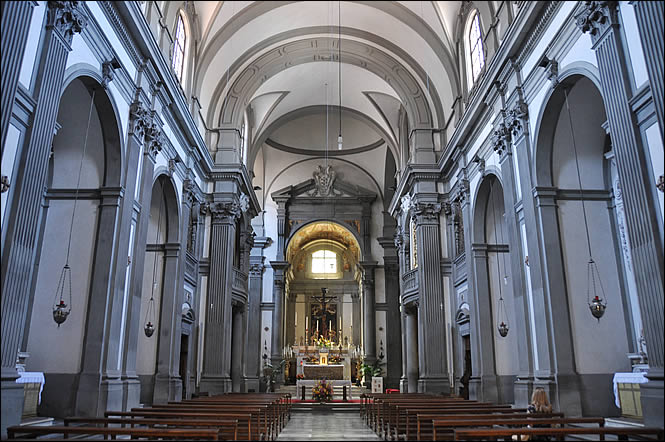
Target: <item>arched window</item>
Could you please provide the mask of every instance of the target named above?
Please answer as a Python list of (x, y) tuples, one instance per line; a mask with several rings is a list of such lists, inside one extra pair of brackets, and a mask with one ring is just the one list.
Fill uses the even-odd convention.
[(172, 56), (172, 67), (179, 81), (182, 81), (182, 77), (184, 68), (186, 37), (187, 38), (183, 19), (181, 14), (178, 14), (177, 18), (173, 51)]
[(337, 264), (336, 253), (329, 250), (320, 250), (312, 253), (312, 273), (329, 274), (333, 274), (337, 273)]
[(480, 20), (478, 12), (476, 11), (471, 21), (469, 31), (468, 33), (469, 39), (470, 60), (472, 77), (472, 82), (475, 82), (478, 78), (483, 68), (485, 63)]

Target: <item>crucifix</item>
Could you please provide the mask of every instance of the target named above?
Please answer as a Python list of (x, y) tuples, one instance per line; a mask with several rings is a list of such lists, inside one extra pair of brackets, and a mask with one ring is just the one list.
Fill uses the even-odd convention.
[(312, 296), (313, 299), (321, 304), (321, 310), (319, 315), (314, 315), (319, 317), (323, 321), (322, 331), (321, 335), (326, 337), (330, 339), (327, 321), (328, 306), (330, 302), (335, 300), (338, 298), (335, 296), (327, 296), (329, 289), (327, 288), (321, 288), (322, 294), (321, 296)]

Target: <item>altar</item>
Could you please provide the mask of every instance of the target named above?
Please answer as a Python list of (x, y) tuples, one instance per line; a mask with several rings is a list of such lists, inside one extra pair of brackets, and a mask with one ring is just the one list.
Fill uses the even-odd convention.
[(311, 380), (316, 379), (341, 380), (351, 380), (351, 367), (352, 353), (347, 349), (330, 349), (325, 347), (311, 346), (294, 346), (293, 351), (296, 361), (296, 373), (303, 375), (305, 379)]

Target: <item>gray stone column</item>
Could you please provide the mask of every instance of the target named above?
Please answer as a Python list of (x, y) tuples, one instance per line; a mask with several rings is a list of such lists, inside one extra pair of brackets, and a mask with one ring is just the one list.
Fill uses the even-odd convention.
[(419, 371), (419, 358), (418, 307), (416, 306), (404, 310), (403, 315), (405, 319), (406, 339), (406, 361), (407, 393), (415, 393), (419, 391), (418, 387)]
[(123, 407), (128, 408), (140, 404), (140, 383), (136, 370), (137, 353), (139, 333), (143, 333), (143, 318), (140, 317), (143, 288), (143, 281), (147, 239), (149, 227), (150, 211), (153, 188), (153, 179), (156, 157), (161, 150), (161, 137), (158, 127), (152, 120), (151, 112), (139, 103), (135, 102), (130, 110), (132, 120), (131, 127), (132, 133), (139, 134), (139, 139), (143, 140), (143, 156), (140, 181), (140, 203), (141, 207), (136, 226), (133, 258), (133, 272), (131, 276), (130, 296), (126, 326), (125, 351), (122, 376), (125, 382), (124, 388)]
[(116, 228), (119, 216), (119, 206), (124, 194), (123, 189), (115, 189), (101, 188), (102, 199), (98, 208), (97, 235), (91, 275), (88, 309), (85, 325), (85, 338), (81, 359), (81, 369), (77, 391), (76, 414), (86, 416), (100, 416), (108, 407), (121, 405), (122, 397), (122, 388), (118, 371), (107, 372), (102, 369), (108, 343), (108, 326), (110, 319), (110, 304), (112, 297), (110, 290), (114, 275), (115, 245), (117, 237)]
[(353, 345), (359, 346), (361, 342), (361, 314), (360, 297), (359, 293), (351, 293), (352, 305), (352, 337)]
[[(517, 215), (514, 209), (516, 205), (516, 199), (515, 182), (520, 178), (515, 176), (513, 153), (511, 144), (496, 146), (500, 157), (507, 236), (508, 243), (510, 248), (509, 261), (514, 304), (514, 313), (509, 333), (515, 333), (517, 338), (517, 348), (524, 349), (532, 348), (531, 336), (527, 329), (527, 318), (528, 304), (526, 294), (526, 285), (523, 277), (521, 245)], [(514, 388), (515, 405), (526, 407), (530, 402), (530, 395), (533, 378), (533, 354), (528, 350), (525, 355), (519, 358), (518, 374)], [(521, 99), (507, 112), (506, 125), (511, 135), (512, 144), (517, 145), (524, 142), (528, 132), (527, 107)]]
[[(283, 358), (282, 351), (284, 345), (283, 340), (284, 306), (285, 298), (284, 289), (286, 270), (289, 264), (284, 261), (271, 261), (271, 266), (273, 269), (273, 298), (274, 308), (272, 314), (271, 356), (271, 363), (276, 369)], [(278, 383), (283, 377), (279, 376)]]
[(232, 390), (234, 392), (241, 392), (242, 375), (243, 351), (244, 334), (243, 331), (243, 323), (244, 305), (238, 303), (233, 305), (232, 310), (232, 336), (231, 359), (231, 368)]
[(433, 349), (446, 349), (446, 327), (443, 297), (443, 289), (441, 271), (441, 255), (439, 218), (441, 203), (421, 199), (416, 201), (413, 210), (415, 215), (419, 293), (419, 340), (420, 344), (419, 353), (419, 367), (420, 373), (418, 391), (433, 393), (450, 393), (450, 386), (448, 378), (447, 359), (447, 351), (429, 351)]
[(230, 363), (231, 353), (231, 338), (232, 334), (229, 329), (232, 325), (232, 300), (233, 258), (235, 251), (235, 234), (236, 224), (241, 215), (240, 206), (234, 202), (217, 202), (210, 205), (210, 211), (212, 216), (210, 256), (210, 271), (206, 309), (205, 338), (204, 342), (203, 369), (199, 390), (213, 395), (231, 391)]
[[(648, 173), (649, 167), (641, 137), (630, 104), (633, 93), (631, 89), (618, 17), (618, 2), (585, 2), (582, 11), (575, 17), (582, 32), (590, 32), (598, 62), (605, 106), (615, 153), (618, 174), (622, 185), (627, 228), (635, 272), (639, 277), (636, 282), (649, 359), (648, 383), (641, 385), (645, 425), (663, 426), (664, 373), (663, 369), (664, 343), (664, 293), (663, 282), (665, 278), (662, 227), (660, 223), (655, 190)], [(652, 90), (656, 105), (656, 94), (660, 93), (660, 109), (656, 108), (661, 122), (663, 113), (662, 103), (662, 45), (660, 41), (661, 54), (653, 54), (661, 60), (647, 62), (650, 76), (660, 70), (660, 90)], [(648, 30), (662, 29), (662, 8), (653, 15), (660, 17), (660, 25), (649, 26)], [(648, 17), (647, 10), (639, 8), (636, 12), (643, 18)], [(647, 45), (646, 57), (658, 48)], [(662, 39), (662, 33), (653, 37)]]
[(663, 55), (665, 48), (662, 36), (664, 35), (664, 6), (663, 2), (655, 1), (631, 1), (630, 3), (635, 6), (635, 11), (638, 27), (651, 88), (652, 96), (660, 128), (661, 138), (664, 137), (664, 119), (663, 115), (664, 111), (663, 98), (665, 91), (663, 83), (665, 74), (664, 69)]
[(179, 243), (166, 243), (164, 249), (164, 266), (163, 287), (161, 296), (159, 322), (157, 326), (158, 335), (157, 360), (157, 366), (153, 396), (153, 404), (164, 404), (169, 401), (182, 400), (182, 381), (179, 375), (179, 363), (181, 336), (182, 286), (179, 286), (179, 265), (181, 248)]
[(250, 256), (249, 281), (248, 309), (247, 314), (247, 347), (244, 353), (245, 361), (245, 386), (247, 391), (253, 390), (255, 392), (259, 392), (259, 383), (261, 364), (261, 352), (262, 348), (261, 337), (261, 306), (263, 283), (264, 261), (265, 257), (261, 256)]
[(18, 81), (28, 37), (33, 8), (38, 3), (34, 1), (2, 1), (0, 21), (0, 63), (1, 75), (0, 90), (2, 91), (0, 104), (1, 114), (0, 139), (0, 156), (4, 151), (4, 140), (8, 128), (14, 102)]
[(375, 293), (374, 270), (377, 262), (361, 262), (360, 264), (363, 269), (362, 282), (363, 324), (363, 336), (365, 363), (370, 364), (374, 363), (376, 359), (376, 335)]
[(385, 284), (385, 298), (388, 305), (388, 309), (386, 313), (386, 323), (387, 327), (385, 352), (387, 360), (386, 371), (386, 386), (389, 388), (398, 388), (402, 373), (402, 333), (400, 307), (399, 292), (399, 282), (400, 284), (398, 258), (395, 256), (384, 256)]
[[(42, 196), (46, 181), (48, 161), (62, 88), (62, 82), (68, 54), (74, 34), (81, 32), (87, 20), (77, 3), (70, 2), (48, 2), (47, 23), (35, 86), (35, 106), (31, 125), (25, 136), (25, 145), (20, 151), (22, 167), (17, 170), (15, 176), (15, 193), (10, 210), (13, 215), (5, 223), (5, 240), (2, 246), (1, 276), (2, 316), (1, 374), (2, 414), (0, 432), (5, 436), (7, 426), (19, 424), (23, 403), (23, 386), (14, 382), (18, 377), (15, 367), (17, 352), (22, 339), (28, 308), (27, 304), (34, 266), (36, 243), (39, 231)], [(4, 20), (8, 17), (3, 8), (3, 42), (5, 33)], [(4, 70), (2, 95), (11, 92), (4, 89)]]
[(294, 320), (295, 314), (295, 295), (289, 293), (286, 302), (286, 311), (284, 323), (286, 328), (284, 335), (285, 335), (285, 339), (284, 346), (289, 347), (293, 345), (295, 336)]
[(401, 355), (402, 371), (400, 379), (400, 392), (405, 393), (408, 389), (407, 366), (407, 348), (406, 325), (406, 317), (405, 308), (402, 304), (401, 295), (402, 297), (402, 277), (406, 268), (406, 264), (407, 260), (403, 233), (403, 229), (400, 224), (401, 216), (397, 216), (398, 222), (394, 236), (394, 242), (398, 257), (398, 261), (399, 277), (398, 281), (400, 312), (401, 334)]

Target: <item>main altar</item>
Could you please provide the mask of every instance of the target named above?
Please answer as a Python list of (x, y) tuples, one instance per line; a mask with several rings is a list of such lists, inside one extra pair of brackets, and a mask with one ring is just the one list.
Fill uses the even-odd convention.
[(351, 365), (353, 352), (349, 349), (340, 347), (333, 349), (326, 347), (320, 347), (316, 345), (309, 346), (293, 346), (292, 349), (297, 368), (296, 375), (303, 375), (305, 379), (349, 380), (351, 380)]

